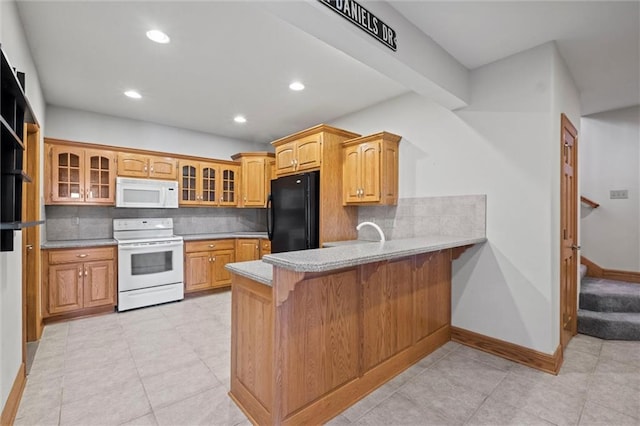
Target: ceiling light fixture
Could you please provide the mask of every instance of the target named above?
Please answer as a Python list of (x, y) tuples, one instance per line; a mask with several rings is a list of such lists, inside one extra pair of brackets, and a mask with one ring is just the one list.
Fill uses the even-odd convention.
[(304, 90), (305, 87), (304, 84), (298, 81), (293, 81), (289, 86), (290, 89), (294, 91), (299, 91)]
[(234, 121), (237, 123), (246, 123), (246, 121), (247, 121), (245, 117), (241, 115), (238, 115), (234, 117)]
[(141, 99), (142, 97), (142, 95), (138, 92), (134, 90), (128, 90), (123, 93), (128, 97), (134, 99)]
[(166, 44), (170, 42), (170, 39), (168, 35), (163, 32), (159, 30), (151, 30), (146, 32), (146, 36), (151, 40), (158, 43), (162, 44)]

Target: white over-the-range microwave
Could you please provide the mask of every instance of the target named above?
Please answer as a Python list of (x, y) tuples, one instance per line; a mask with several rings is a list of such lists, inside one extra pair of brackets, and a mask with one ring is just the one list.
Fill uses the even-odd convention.
[(178, 182), (162, 180), (116, 177), (116, 207), (135, 208), (178, 208), (179, 198)]

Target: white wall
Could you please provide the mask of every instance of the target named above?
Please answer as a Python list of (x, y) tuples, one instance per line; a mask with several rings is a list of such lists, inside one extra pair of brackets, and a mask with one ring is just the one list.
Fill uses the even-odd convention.
[(271, 144), (259, 144), (221, 136), (141, 121), (48, 105), (46, 121), (46, 137), (56, 138), (76, 141), (175, 153), (220, 159), (231, 160), (230, 156), (236, 153), (246, 151), (271, 150)]
[[(4, 408), (9, 393), (22, 361), (22, 277), (21, 273), (22, 257), (21, 253), (22, 237), (21, 232), (14, 232), (14, 252), (0, 252), (0, 410)], [(26, 93), (41, 125), (44, 119), (44, 104), (37, 73), (27, 45), (14, 1), (0, 1), (0, 40), (4, 51), (12, 66), (26, 73)]]
[(554, 82), (556, 49), (554, 44), (547, 44), (475, 70), (471, 74), (471, 101), (468, 107), (454, 113), (416, 94), (405, 95), (335, 121), (333, 125), (364, 134), (385, 130), (404, 136), (400, 144), (400, 197), (487, 194), (487, 229), (488, 243), (472, 248), (454, 263), (452, 314), (452, 325), (551, 354), (555, 351), (559, 343), (559, 321), (555, 299), (559, 290), (558, 268), (559, 258), (549, 256), (559, 243), (555, 227), (559, 220), (559, 209), (554, 199), (559, 189), (559, 154), (552, 154), (558, 146), (559, 122), (554, 116), (553, 93), (562, 82)]
[[(640, 106), (605, 112), (584, 117), (581, 121), (582, 132), (579, 155), (581, 194), (601, 204), (599, 208), (592, 210), (582, 206), (581, 233), (582, 254), (603, 268), (633, 271), (640, 271)], [(609, 190), (625, 189), (629, 190), (629, 199), (609, 199)]]

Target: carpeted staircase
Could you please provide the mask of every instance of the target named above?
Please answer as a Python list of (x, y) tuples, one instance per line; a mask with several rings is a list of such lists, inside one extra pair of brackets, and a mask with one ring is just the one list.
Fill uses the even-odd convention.
[(585, 276), (586, 270), (583, 272), (581, 267), (582, 280), (579, 300), (578, 321), (578, 333), (585, 334), (605, 339), (618, 340), (633, 340), (640, 341), (640, 284), (629, 283)]

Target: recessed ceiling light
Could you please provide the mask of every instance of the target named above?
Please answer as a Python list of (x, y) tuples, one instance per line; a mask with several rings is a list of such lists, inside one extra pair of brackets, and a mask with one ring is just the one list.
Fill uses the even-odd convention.
[(290, 89), (294, 91), (299, 91), (304, 90), (305, 87), (304, 84), (298, 81), (293, 81), (289, 86)]
[(162, 44), (166, 44), (170, 42), (170, 39), (168, 35), (163, 32), (159, 30), (151, 30), (146, 32), (146, 36), (151, 40), (158, 43)]
[(245, 117), (241, 115), (238, 115), (234, 117), (234, 121), (237, 123), (245, 123), (247, 121)]
[(141, 99), (142, 97), (142, 95), (138, 92), (134, 90), (128, 90), (123, 93), (128, 97), (134, 99)]

